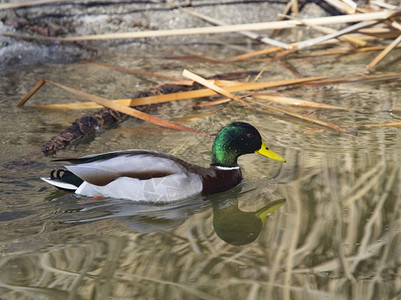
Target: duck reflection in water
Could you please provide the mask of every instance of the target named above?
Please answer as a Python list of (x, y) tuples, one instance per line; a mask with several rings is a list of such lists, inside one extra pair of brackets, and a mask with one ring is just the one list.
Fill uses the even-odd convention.
[(274, 213), (280, 207), (285, 204), (285, 199), (276, 200), (261, 208), (255, 211), (249, 212), (244, 211), (239, 208), (239, 202), (237, 198), (231, 199), (216, 199), (212, 200), (213, 208), (213, 224), (216, 234), (224, 241), (229, 244), (236, 245), (243, 245), (251, 243), (257, 239), (268, 217)]
[(140, 234), (170, 230), (181, 225), (192, 215), (210, 209), (211, 203), (213, 211), (213, 226), (217, 236), (228, 244), (237, 245), (249, 244), (257, 239), (268, 217), (285, 204), (285, 199), (275, 200), (260, 208), (255, 211), (244, 211), (239, 208), (239, 203), (248, 198), (252, 189), (243, 190), (241, 185), (230, 191), (206, 197), (193, 197), (177, 203), (166, 204), (134, 203), (120, 199), (106, 199), (94, 201), (87, 201), (70, 193), (68, 197), (49, 197), (49, 202), (58, 207), (58, 211), (62, 213), (56, 218), (60, 221), (71, 224), (79, 224), (98, 221), (106, 219), (113, 219), (124, 223)]

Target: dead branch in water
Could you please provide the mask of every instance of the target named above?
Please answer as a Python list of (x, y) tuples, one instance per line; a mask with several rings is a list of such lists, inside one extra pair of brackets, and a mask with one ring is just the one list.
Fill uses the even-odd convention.
[[(199, 131), (157, 118), (146, 114), (157, 109), (158, 104), (142, 105), (134, 105), (129, 107), (109, 101), (103, 98), (72, 89), (56, 83), (41, 79), (27, 94), (19, 103), (18, 106), (23, 106), (46, 82), (48, 83), (76, 94), (90, 101), (105, 100), (106, 104), (102, 101), (101, 105), (109, 107), (96, 112), (82, 117), (74, 121), (72, 125), (68, 127), (52, 138), (42, 146), (42, 152), (46, 155), (53, 154), (84, 137), (92, 135), (102, 128), (108, 128), (126, 119), (129, 115), (167, 127), (180, 130), (185, 130), (199, 133)], [(195, 90), (201, 87), (199, 84), (193, 82), (189, 83), (186, 82), (182, 84), (173, 82), (163, 84), (144, 90), (136, 92), (133, 98), (143, 98), (160, 95), (165, 95), (179, 92)], [(250, 71), (248, 72), (238, 72), (219, 74), (211, 78), (219, 79), (235, 79), (247, 77), (256, 74), (257, 72)], [(118, 106), (117, 110), (114, 106)]]

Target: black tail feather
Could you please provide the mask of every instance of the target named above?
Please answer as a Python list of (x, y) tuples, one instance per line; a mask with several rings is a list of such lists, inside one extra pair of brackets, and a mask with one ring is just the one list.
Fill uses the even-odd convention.
[(79, 187), (84, 181), (80, 178), (71, 172), (67, 170), (61, 169), (57, 169), (59, 170), (52, 170), (50, 175), (50, 179), (55, 180), (61, 181), (62, 182), (71, 184), (76, 186)]

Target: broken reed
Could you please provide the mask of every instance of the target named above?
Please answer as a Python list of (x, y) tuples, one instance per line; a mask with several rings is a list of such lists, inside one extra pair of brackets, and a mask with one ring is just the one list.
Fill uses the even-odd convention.
[[(157, 96), (145, 97), (138, 99), (125, 99), (111, 101), (107, 99), (71, 88), (51, 81), (45, 80), (40, 81), (21, 101), (18, 105), (22, 106), (45, 82), (69, 92), (77, 96), (97, 104), (114, 110), (124, 114), (168, 128), (198, 133), (202, 133), (200, 131), (152, 116), (128, 106), (148, 105), (158, 103), (203, 97), (219, 94), (234, 100), (252, 110), (255, 110), (279, 117), (288, 116), (313, 124), (322, 126), (339, 132), (357, 135), (357, 131), (345, 128), (341, 126), (292, 111), (288, 109), (280, 108), (267, 104), (257, 100), (258, 98), (267, 101), (288, 105), (306, 107), (318, 109), (335, 109), (348, 110), (350, 109), (321, 104), (314, 102), (301, 100), (293, 98), (272, 95), (270, 96), (254, 94), (254, 100), (249, 99), (247, 100), (233, 94), (232, 92), (247, 91), (272, 87), (288, 86), (292, 85), (324, 81), (331, 82), (348, 82), (356, 79), (352, 77), (341, 76), (341, 79), (327, 76), (299, 78), (274, 82), (247, 82), (211, 81), (204, 78), (185, 69), (182, 75), (208, 88), (198, 90), (181, 92)], [(74, 109), (81, 109), (95, 106), (87, 103), (83, 106), (79, 103), (70, 103), (61, 107), (61, 108)], [(40, 105), (41, 108), (54, 108), (59, 109), (61, 105)], [(382, 78), (388, 78), (388, 73), (379, 77)], [(397, 76), (401, 76), (401, 74), (391, 74), (392, 77)], [(258, 108), (257, 106), (263, 106), (263, 109)], [(366, 75), (365, 79), (372, 77)]]
[[(102, 97), (83, 92), (70, 87), (47, 80), (41, 80), (21, 101), (17, 106), (22, 106), (31, 97), (46, 83), (50, 84), (73, 94), (90, 102), (82, 102), (61, 104), (39, 105), (35, 107), (51, 109), (87, 109), (92, 108), (107, 107), (117, 111), (155, 124), (161, 126), (173, 129), (199, 133), (199, 131), (138, 111), (132, 107), (144, 105), (148, 105), (211, 96), (219, 94), (234, 100), (250, 109), (266, 112), (277, 117), (290, 116), (301, 120), (307, 123), (315, 124), (329, 128), (336, 131), (356, 135), (357, 131), (344, 128), (335, 124), (320, 120), (286, 109), (282, 109), (265, 103), (266, 101), (282, 105), (318, 109), (354, 110), (352, 108), (348, 108), (307, 101), (297, 98), (257, 93), (248, 94), (248, 100), (239, 96), (234, 95), (233, 92), (246, 92), (257, 89), (275, 88), (286, 86), (325, 85), (349, 82), (360, 82), (368, 80), (386, 80), (396, 78), (400, 78), (401, 73), (394, 73), (371, 75), (350, 76), (348, 74), (333, 76), (328, 76), (297, 78), (288, 80), (265, 82), (247, 82), (212, 80), (205, 79), (185, 69), (183, 75), (208, 88), (206, 89), (200, 89), (132, 99), (120, 99), (111, 101)], [(191, 85), (193, 82), (178, 81), (177, 84), (182, 84)], [(222, 104), (221, 99), (217, 102), (209, 103), (208, 106)], [(264, 109), (260, 109), (254, 106), (264, 106)], [(104, 68), (105, 64), (98, 64)], [(383, 126), (391, 126), (387, 124)]]

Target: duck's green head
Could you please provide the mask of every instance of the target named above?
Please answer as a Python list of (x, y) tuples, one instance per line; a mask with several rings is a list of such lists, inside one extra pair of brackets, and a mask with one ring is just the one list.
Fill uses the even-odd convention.
[(256, 153), (277, 161), (285, 162), (285, 159), (279, 155), (268, 149), (262, 139), (260, 134), (255, 127), (247, 123), (241, 122), (234, 122), (222, 128), (218, 133), (215, 139), (212, 149), (212, 159), (211, 164), (216, 166), (231, 167), (237, 167), (237, 157), (245, 154)]

